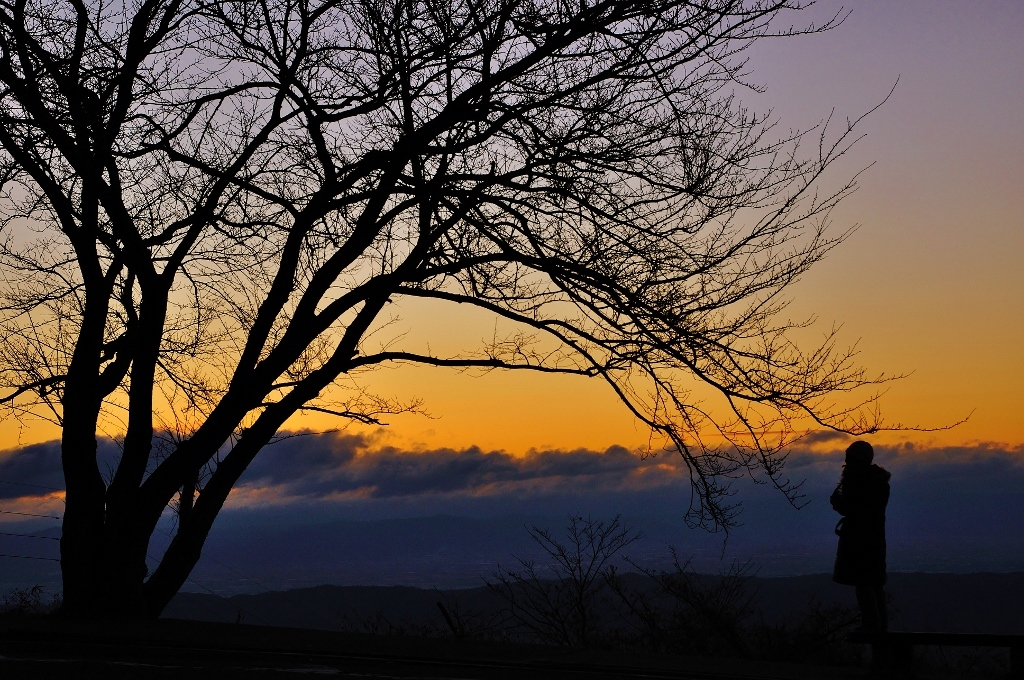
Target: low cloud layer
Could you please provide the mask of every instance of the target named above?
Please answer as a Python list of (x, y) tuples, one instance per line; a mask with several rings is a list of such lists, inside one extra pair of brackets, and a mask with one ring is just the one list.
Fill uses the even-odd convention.
[[(678, 457), (668, 454), (645, 458), (617, 445), (600, 452), (586, 449), (534, 451), (520, 457), (503, 451), (484, 451), (476, 447), (459, 450), (445, 448), (410, 452), (377, 444), (372, 437), (362, 435), (298, 433), (265, 448), (243, 476), (230, 504), (234, 507), (297, 502), (333, 502), (429, 498), (442, 499), (493, 497), (523, 498), (533, 495), (634, 492), (688, 488), (688, 472)], [(952, 498), (974, 494), (1024, 495), (1024, 446), (1009, 447), (990, 444), (934, 448), (906, 444), (892, 447), (876, 446), (876, 462), (890, 469), (901, 493)], [(9, 501), (42, 496), (63, 486), (58, 441), (0, 451), (0, 500)], [(793, 480), (806, 480), (805, 488), (813, 495), (835, 483), (842, 463), (846, 439), (832, 435), (808, 438), (790, 452), (786, 471)], [(99, 445), (104, 468), (116, 461), (117, 447), (105, 439)]]
[(60, 454), (59, 442), (47, 442), (40, 444), (36, 444), (17, 449), (0, 452), (0, 499), (12, 499), (29, 495), (39, 495), (45, 491), (62, 489), (64, 485)]
[(446, 448), (412, 452), (407, 452), (391, 447), (374, 447), (371, 439), (358, 435), (325, 434), (290, 438), (266, 448), (242, 478), (239, 491), (273, 488), (282, 496), (292, 497), (404, 498), (426, 495), (488, 495), (584, 488), (603, 491), (633, 489), (676, 484), (686, 472), (677, 459), (667, 456), (642, 458), (622, 447), (611, 447), (604, 451), (582, 449), (534, 451), (520, 457), (501, 451), (484, 451), (476, 447), (460, 450)]
[[(10, 500), (26, 497), (43, 496), (64, 489), (64, 483), (59, 440), (29, 445), (19, 448), (0, 451), (0, 500)], [(119, 458), (119, 450), (114, 442), (108, 439), (101, 439), (98, 443), (98, 451), (101, 473), (109, 473)]]
[[(236, 487), (217, 526), (221, 541), (251, 533), (255, 527), (278, 527), (281, 531), (333, 522), (446, 515), (474, 518), (517, 517), (516, 526), (535, 521), (526, 517), (563, 517), (569, 512), (609, 517), (619, 513), (635, 519), (649, 534), (671, 536), (662, 542), (703, 546), (718, 555), (721, 540), (700, 532), (686, 533), (683, 517), (690, 500), (688, 472), (678, 457), (667, 454), (644, 458), (624, 448), (535, 451), (523, 456), (477, 448), (407, 451), (385, 446), (371, 436), (339, 434), (301, 434), (284, 439), (262, 451)], [(1018, 536), (1024, 519), (1024, 447), (989, 444), (955, 447), (876, 446), (876, 461), (893, 473), (887, 525), (895, 569), (1018, 569), (1024, 564)], [(848, 439), (832, 436), (806, 438), (790, 451), (786, 472), (793, 481), (803, 481), (805, 507), (798, 512), (773, 487), (736, 479), (736, 501), (743, 503), (742, 524), (731, 535), (729, 545), (752, 554), (779, 554), (769, 560), (799, 562), (817, 555), (814, 569), (827, 568), (835, 539), (833, 528), (837, 518), (827, 500), (839, 476)], [(0, 480), (18, 484), (0, 484), (0, 510), (60, 516), (63, 495), (50, 489), (63, 487), (58, 443), (53, 442), (0, 452)], [(117, 459), (117, 447), (107, 439), (100, 444), (103, 470)], [(0, 513), (0, 521), (52, 524), (53, 520)]]
[[(355, 435), (324, 434), (289, 438), (264, 450), (241, 480), (236, 503), (292, 499), (377, 500), (422, 498), (497, 497), (521, 498), (532, 495), (634, 492), (675, 489), (688, 492), (688, 471), (678, 456), (664, 453), (655, 457), (642, 457), (624, 448), (533, 451), (520, 457), (501, 451), (439, 449), (411, 452), (376, 446), (371, 438)], [(876, 462), (894, 472), (894, 483), (901, 493), (952, 499), (979, 494), (1024, 495), (1024, 446), (1009, 447), (989, 444), (955, 447), (927, 447), (905, 444), (876, 447)], [(817, 496), (837, 482), (848, 438), (819, 435), (790, 450), (786, 472), (793, 481), (802, 481), (809, 496)], [(772, 494), (773, 489), (755, 488), (741, 482), (740, 496)]]
[[(876, 446), (874, 462), (894, 472), (894, 482), (907, 487), (939, 494), (949, 491), (984, 489), (994, 492), (1024, 493), (1024, 445), (1010, 446), (988, 443), (981, 443), (965, 446), (929, 447), (911, 443), (906, 443), (894, 446)], [(845, 457), (844, 450), (847, 440), (837, 441), (834, 450), (817, 446), (812, 450), (796, 448), (787, 459), (787, 472), (795, 478), (835, 480)]]

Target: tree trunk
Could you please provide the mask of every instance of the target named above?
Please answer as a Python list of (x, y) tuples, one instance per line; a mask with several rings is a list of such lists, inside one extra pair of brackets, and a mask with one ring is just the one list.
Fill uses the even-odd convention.
[(61, 456), (66, 490), (62, 532), (60, 544), (63, 585), (62, 612), (75, 617), (89, 617), (101, 615), (104, 609), (102, 586), (105, 567), (104, 555), (105, 533), (105, 501), (106, 487), (99, 470), (97, 458), (97, 426), (102, 398), (99, 394), (99, 366), (107, 308), (106, 289), (94, 281), (86, 290), (86, 308), (81, 329), (69, 367), (62, 400), (64, 420), (62, 430)]
[(66, 504), (63, 520), (62, 536), (60, 541), (63, 593), (62, 612), (75, 617), (90, 617), (100, 615), (104, 609), (102, 588), (104, 565), (104, 499), (105, 487), (96, 467), (96, 440), (94, 435), (87, 439), (75, 436), (80, 433), (65, 423), (62, 447), (64, 474), (67, 481)]
[(148, 536), (142, 536), (135, 527), (126, 527), (127, 531), (113, 532), (108, 528), (107, 548), (104, 555), (106, 565), (104, 587), (104, 615), (113, 618), (137, 618), (146, 616), (147, 611), (143, 594), (143, 585), (148, 572), (146, 561), (148, 542)]
[(95, 438), (85, 442), (68, 437), (71, 431), (66, 425), (62, 452), (68, 489), (61, 542), (61, 564), (63, 579), (62, 613), (77, 618), (139, 617), (146, 614), (141, 587), (147, 574), (146, 557), (148, 538), (135, 531), (112, 532), (105, 522), (105, 485), (95, 465), (97, 447)]

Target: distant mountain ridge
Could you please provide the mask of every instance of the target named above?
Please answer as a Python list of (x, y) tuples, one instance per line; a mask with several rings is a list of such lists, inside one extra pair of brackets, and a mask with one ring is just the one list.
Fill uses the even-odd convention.
[[(198, 593), (178, 593), (163, 614), (167, 618), (230, 622), (240, 619), (247, 623), (328, 630), (363, 630), (373, 632), (373, 626), (402, 625), (407, 627), (430, 626), (443, 631), (445, 624), (436, 602), (476, 610), (499, 605), (486, 587), (442, 590), (400, 586), (324, 586), (224, 597)], [(1024, 572), (1005, 573), (948, 574), (904, 573), (890, 574), (887, 590), (893, 597), (892, 629), (958, 632), (1024, 634)], [(782, 620), (805, 609), (812, 600), (825, 605), (835, 603), (855, 607), (853, 589), (833, 583), (828, 573), (802, 576), (752, 579), (749, 585), (758, 591), (757, 606), (767, 621)]]

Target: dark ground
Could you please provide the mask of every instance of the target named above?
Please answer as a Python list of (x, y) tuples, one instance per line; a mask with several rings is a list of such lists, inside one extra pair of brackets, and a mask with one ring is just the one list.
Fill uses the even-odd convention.
[[(191, 593), (178, 594), (161, 621), (125, 623), (68, 621), (48, 616), (0, 614), (0, 680), (27, 678), (174, 678), (180, 680), (295, 677), (295, 673), (357, 678), (545, 679), (552, 678), (762, 678), (798, 680), (866, 677), (863, 667), (776, 663), (738, 658), (701, 658), (636, 651), (573, 651), (558, 647), (451, 637), (436, 604), (438, 600), (463, 611), (494, 606), (493, 595), (484, 588), (444, 591), (404, 587), (319, 587), (225, 598)], [(893, 629), (986, 633), (1024, 633), (1024, 573), (1003, 574), (891, 574), (888, 587), (895, 606)], [(852, 589), (834, 585), (827, 574), (788, 578), (754, 579), (761, 615), (781, 620), (803, 609), (812, 601), (852, 605)], [(915, 662), (926, 678), (1004, 677), (1005, 650), (986, 651), (976, 660), (962, 654), (947, 658), (947, 651), (936, 647)]]
[(0, 624), (0, 675), (6, 680), (26, 678), (173, 678), (181, 680), (294, 677), (298, 674), (370, 678), (494, 679), (659, 678), (722, 680), (747, 678), (800, 680), (864, 677), (863, 670), (732, 660), (688, 658), (668, 655), (570, 651), (541, 646), (461, 640), (379, 636), (167, 619), (154, 622), (118, 624), (28, 618)]

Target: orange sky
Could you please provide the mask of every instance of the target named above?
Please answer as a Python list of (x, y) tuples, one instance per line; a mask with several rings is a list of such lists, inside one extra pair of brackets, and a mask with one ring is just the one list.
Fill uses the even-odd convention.
[[(767, 85), (767, 94), (749, 97), (754, 106), (774, 109), (785, 126), (809, 127), (835, 109), (838, 121), (857, 116), (883, 99), (898, 78), (899, 83), (890, 100), (864, 123), (865, 137), (838, 171), (836, 179), (875, 163), (860, 179), (861, 188), (832, 215), (837, 229), (859, 223), (859, 231), (791, 290), (793, 318), (816, 313), (823, 333), (834, 323), (843, 325), (842, 338), (851, 343), (859, 339), (862, 363), (872, 372), (911, 374), (891, 387), (882, 404), (888, 421), (933, 426), (953, 423), (972, 413), (968, 422), (947, 432), (883, 434), (878, 440), (904, 439), (941, 444), (993, 441), (1015, 444), (1024, 442), (1024, 81), (1024, 50), (1020, 49), (1019, 30), (1024, 27), (1024, 5), (1013, 2), (869, 2), (860, 2), (840, 29), (824, 35), (772, 42), (752, 52), (753, 81)], [(391, 437), (411, 445), (479, 446), (520, 451), (536, 448), (643, 444), (647, 436), (602, 383), (579, 378), (527, 374), (471, 376), (433, 369), (411, 367), (380, 372), (374, 387), (424, 399), (435, 420), (413, 417), (393, 418)], [(465, 328), (463, 348), (490, 334), (489, 321), (455, 310), (402, 311), (409, 328), (431, 328), (432, 347), (459, 347), (451, 328)], [(825, 1), (816, 9), (821, 18), (842, 5)]]
[[(834, 177), (876, 163), (861, 179), (861, 189), (832, 215), (838, 229), (860, 223), (858, 232), (791, 290), (793, 318), (817, 313), (822, 331), (841, 323), (846, 342), (860, 341), (862, 363), (872, 372), (912, 373), (890, 389), (882, 405), (889, 420), (926, 425), (949, 424), (973, 412), (969, 422), (945, 433), (902, 433), (885, 437), (946, 444), (989, 441), (1018, 444), (1024, 442), (1024, 133), (1024, 54), (1018, 36), (1024, 24), (1024, 5), (1017, 2), (960, 3), (951, 1), (890, 3), (874, 0), (857, 3), (852, 16), (837, 30), (825, 35), (772, 42), (751, 52), (752, 81), (768, 86), (766, 95), (746, 95), (756, 109), (774, 108), (785, 128), (810, 126), (834, 109), (840, 121), (871, 108), (900, 80), (892, 98), (864, 124), (867, 135)], [(399, 446), (478, 446), (517, 452), (535, 448), (641, 446), (647, 435), (600, 381), (521, 373), (472, 375), (430, 368), (407, 367), (379, 371), (368, 385), (377, 393), (422, 398), (433, 417), (394, 417), (387, 437)], [(401, 308), (403, 324), (436, 350), (472, 348), (494, 328), (487, 318), (439, 307)], [(0, 423), (0, 449), (57, 437), (54, 426)], [(292, 420), (293, 427), (329, 427), (331, 422), (321, 417)], [(823, 16), (841, 5), (824, 1), (817, 10)]]

